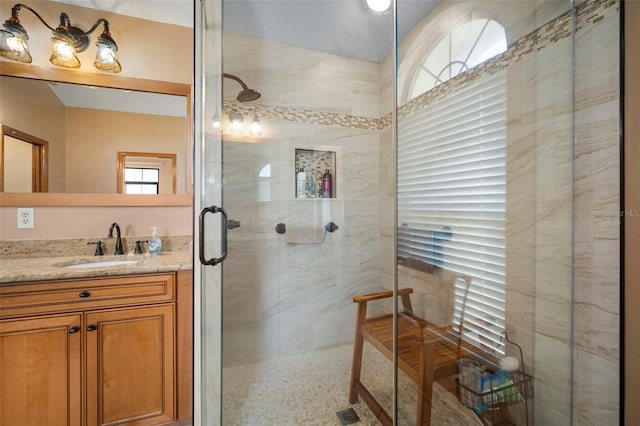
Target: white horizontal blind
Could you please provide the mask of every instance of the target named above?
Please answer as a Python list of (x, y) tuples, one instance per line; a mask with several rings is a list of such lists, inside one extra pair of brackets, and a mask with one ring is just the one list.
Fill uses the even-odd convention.
[[(464, 88), (398, 120), (398, 221), (402, 238), (398, 240), (398, 252), (430, 264), (430, 252), (436, 251), (437, 266), (473, 277), (465, 300), (465, 287), (460, 283), (456, 283), (455, 322), (459, 324), (464, 307), (465, 338), (488, 350), (503, 352), (502, 335), (505, 325), (505, 280), (506, 258), (505, 236), (506, 214), (506, 74), (502, 71), (474, 81)], [(441, 248), (424, 236), (444, 231), (449, 238), (442, 240)]]

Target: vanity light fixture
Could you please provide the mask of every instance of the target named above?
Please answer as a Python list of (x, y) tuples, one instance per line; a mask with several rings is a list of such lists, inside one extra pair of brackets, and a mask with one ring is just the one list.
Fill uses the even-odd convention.
[(385, 13), (389, 8), (391, 4), (391, 0), (363, 0), (367, 8), (371, 11), (375, 13)]
[[(254, 109), (244, 110), (223, 108), (221, 115), (217, 111), (212, 115), (210, 125), (210, 131), (217, 133), (230, 133), (236, 135), (262, 136), (263, 129), (257, 113)], [(253, 112), (253, 119), (249, 122), (247, 119)]]
[(89, 35), (94, 32), (99, 25), (103, 23), (103, 31), (97, 38), (96, 45), (98, 49), (93, 65), (99, 70), (118, 74), (122, 69), (117, 57), (118, 48), (109, 31), (109, 22), (103, 18), (99, 18), (87, 32), (71, 25), (70, 19), (66, 13), (62, 12), (60, 16), (60, 25), (56, 28), (52, 27), (32, 8), (23, 4), (17, 4), (12, 7), (11, 18), (5, 21), (0, 32), (0, 56), (15, 61), (25, 63), (31, 63), (32, 59), (27, 42), (28, 35), (17, 16), (22, 7), (32, 12), (42, 24), (52, 31), (52, 53), (49, 61), (54, 65), (66, 68), (79, 68), (81, 64), (76, 53), (84, 52), (90, 44)]

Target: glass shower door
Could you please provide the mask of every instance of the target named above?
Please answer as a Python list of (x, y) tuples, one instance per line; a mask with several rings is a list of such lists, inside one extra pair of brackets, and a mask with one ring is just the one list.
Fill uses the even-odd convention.
[(211, 129), (211, 118), (221, 107), (222, 53), (221, 37), (222, 31), (222, 2), (218, 0), (203, 0), (194, 3), (195, 11), (195, 32), (196, 42), (194, 91), (195, 115), (194, 138), (194, 307), (194, 425), (211, 426), (221, 425), (221, 336), (222, 306), (221, 296), (222, 278), (220, 261), (224, 258), (225, 248), (224, 211), (220, 209), (222, 202), (222, 163), (220, 134)]
[[(448, 341), (458, 354), (449, 361), (438, 361), (439, 345), (433, 351), (437, 365), (423, 376), (434, 392), (426, 403), (432, 424), (477, 424), (478, 417), (492, 424), (509, 421), (513, 424), (570, 424), (572, 416), (573, 258), (573, 113), (573, 14), (571, 1), (544, 2), (476, 3), (441, 4), (398, 45), (397, 94), (397, 212), (398, 288), (413, 288), (413, 315), (426, 320), (421, 338)], [(399, 370), (398, 424), (416, 424), (415, 383)], [(403, 0), (398, 1), (398, 14), (402, 14)]]
[[(353, 404), (349, 400), (356, 317), (354, 296), (390, 289), (391, 264), (381, 271), (381, 239), (389, 240), (379, 225), (379, 215), (389, 213), (380, 203), (380, 186), (393, 187), (380, 167), (390, 154), (379, 133), (380, 74), (377, 63), (225, 31), (222, 38), (224, 72), (220, 135), (222, 141), (223, 173), (222, 205), (228, 213), (228, 255), (222, 267), (222, 421), (224, 425), (339, 425), (358, 416), (364, 424), (372, 424), (376, 418), (361, 400)], [(274, 2), (257, 1), (224, 2), (224, 21), (240, 18), (250, 26), (258, 26), (265, 7), (276, 11), (282, 29), (298, 21), (318, 22), (311, 2), (290, 1)], [(362, 370), (391, 413), (393, 402), (393, 364), (365, 347)], [(363, 9), (361, 2), (320, 2), (337, 14), (348, 8)], [(244, 102), (241, 94), (246, 87), (262, 94), (258, 99)], [(371, 313), (392, 309), (390, 299), (371, 307)], [(326, 37), (323, 26), (309, 26), (308, 30), (320, 40)], [(251, 125), (257, 120), (262, 125), (259, 135)]]

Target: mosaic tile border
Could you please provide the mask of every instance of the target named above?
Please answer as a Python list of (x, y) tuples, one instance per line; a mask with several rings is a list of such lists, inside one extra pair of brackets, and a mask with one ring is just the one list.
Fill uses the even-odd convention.
[[(494, 73), (522, 60), (525, 56), (541, 50), (550, 45), (570, 37), (573, 29), (573, 11), (568, 11), (513, 43), (506, 52), (489, 60), (482, 66), (476, 67), (438, 86), (400, 107), (398, 113), (399, 119), (421, 109), (464, 87), (473, 81), (486, 75)], [(379, 118), (373, 118), (270, 105), (258, 104), (247, 105), (234, 101), (225, 101), (224, 108), (228, 111), (233, 111), (245, 115), (253, 110), (261, 117), (311, 124), (345, 127), (378, 131), (389, 127), (392, 123), (391, 112)], [(608, 16), (618, 13), (619, 0), (591, 0), (578, 5), (576, 9), (576, 31), (579, 32), (597, 24)]]
[[(539, 51), (571, 36), (573, 29), (573, 11), (570, 10), (513, 43), (505, 52), (487, 61), (481, 66), (475, 67), (465, 73), (461, 74), (425, 93), (413, 99), (399, 108), (397, 117), (401, 118), (421, 109), (466, 86), (477, 79), (492, 74), (520, 61), (526, 56)], [(619, 0), (595, 0), (583, 3), (576, 8), (576, 33), (600, 22), (607, 16), (617, 13)], [(391, 113), (384, 117), (391, 123)]]
[(248, 106), (239, 102), (233, 101), (225, 101), (223, 105), (226, 111), (231, 111), (245, 115), (251, 111), (255, 111), (261, 117), (313, 124), (346, 127), (373, 130), (379, 130), (379, 119), (342, 114), (324, 112), (305, 109), (288, 108), (279, 106), (259, 104)]

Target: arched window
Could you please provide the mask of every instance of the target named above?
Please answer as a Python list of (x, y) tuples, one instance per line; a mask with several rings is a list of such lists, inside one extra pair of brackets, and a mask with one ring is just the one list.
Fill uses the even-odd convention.
[(271, 163), (267, 163), (267, 164), (263, 166), (259, 173), (258, 178), (258, 201), (271, 201), (270, 194), (271, 168)]
[(506, 35), (504, 27), (494, 20), (486, 19), (474, 19), (459, 26), (442, 38), (433, 49), (431, 49), (415, 75), (409, 96), (411, 100), (421, 94), (505, 51), (507, 47)]

